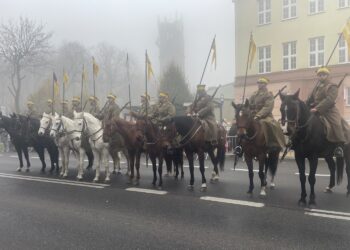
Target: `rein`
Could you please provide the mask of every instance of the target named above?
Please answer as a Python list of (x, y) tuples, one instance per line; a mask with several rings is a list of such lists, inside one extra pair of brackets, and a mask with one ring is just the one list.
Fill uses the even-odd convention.
[[(197, 123), (199, 122), (199, 119), (196, 119), (194, 124), (187, 134), (184, 136), (183, 137), (179, 143), (181, 148), (182, 147), (188, 144), (194, 137), (199, 132), (200, 129), (203, 126), (200, 124), (200, 126), (197, 127), (197, 129), (195, 130), (195, 127)], [(192, 136), (188, 139), (186, 141), (185, 140), (190, 135)], [(194, 133), (192, 133), (194, 131)], [(193, 134), (191, 135), (191, 133)]]
[(103, 133), (98, 137), (94, 139), (92, 137), (99, 133), (101, 131), (103, 131), (102, 125), (101, 128), (94, 132), (95, 133), (90, 134), (90, 129), (89, 131), (88, 125), (85, 118), (81, 118), (83, 119), (83, 127), (81, 132), (84, 132), (85, 128), (86, 129), (88, 134), (88, 138), (92, 140), (95, 145), (95, 142), (99, 140), (101, 137), (102, 139)]

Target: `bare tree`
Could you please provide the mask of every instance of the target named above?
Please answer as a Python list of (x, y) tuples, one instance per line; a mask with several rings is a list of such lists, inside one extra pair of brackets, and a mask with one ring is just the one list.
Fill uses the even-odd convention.
[(45, 55), (49, 52), (50, 48), (49, 40), (53, 34), (51, 33), (44, 32), (44, 26), (26, 18), (21, 17), (18, 22), (9, 21), (8, 23), (0, 25), (0, 56), (10, 67), (10, 84), (8, 88), (15, 101), (15, 108), (16, 112), (20, 112), (20, 98), (22, 87), (22, 81), (25, 77), (22, 73), (25, 68), (35, 66), (42, 63)]

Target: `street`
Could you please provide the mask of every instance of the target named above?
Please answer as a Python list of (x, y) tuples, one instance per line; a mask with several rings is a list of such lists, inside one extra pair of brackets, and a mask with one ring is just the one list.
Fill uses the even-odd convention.
[(92, 182), (94, 171), (85, 171), (84, 181), (80, 182), (75, 181), (77, 161), (72, 157), (68, 179), (62, 179), (54, 175), (40, 173), (41, 164), (34, 153), (30, 154), (32, 166), (29, 173), (15, 171), (19, 164), (15, 153), (0, 154), (0, 235), (1, 249), (254, 249), (348, 249), (350, 244), (350, 198), (346, 197), (347, 176), (345, 172), (343, 183), (335, 188), (332, 194), (322, 193), (329, 180), (329, 171), (322, 160), (317, 171), (316, 192), (317, 207), (312, 210), (296, 205), (300, 195), (299, 178), (294, 160), (286, 160), (280, 164), (275, 180), (276, 186), (275, 190), (267, 189), (267, 197), (263, 199), (259, 198), (260, 187), (258, 173), (254, 175), (255, 185), (253, 198), (246, 194), (248, 187), (248, 176), (245, 163), (241, 161), (233, 172), (233, 157), (228, 155), (225, 166), (225, 171), (221, 172), (220, 181), (214, 184), (210, 183), (211, 164), (206, 161), (206, 175), (209, 189), (205, 192), (200, 192), (200, 171), (195, 168), (195, 191), (188, 191), (189, 175), (188, 167), (185, 167), (185, 180), (176, 180), (172, 177), (164, 177), (164, 189), (159, 190), (152, 187), (152, 167), (141, 166), (141, 178), (139, 187), (126, 185), (125, 163), (123, 163), (123, 175), (112, 175), (112, 180), (110, 184)]

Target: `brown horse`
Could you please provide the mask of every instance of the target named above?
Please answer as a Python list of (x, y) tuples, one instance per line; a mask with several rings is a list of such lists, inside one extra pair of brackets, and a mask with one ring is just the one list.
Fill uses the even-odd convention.
[(143, 131), (145, 136), (146, 152), (149, 156), (152, 163), (153, 169), (153, 179), (152, 183), (155, 187), (157, 180), (157, 158), (158, 160), (158, 173), (159, 177), (158, 188), (161, 189), (162, 187), (162, 175), (163, 161), (167, 156), (167, 150), (170, 146), (170, 142), (168, 141), (166, 137), (161, 131), (159, 127), (148, 119), (146, 118), (139, 118), (136, 122), (136, 126), (139, 131)]
[(252, 195), (254, 187), (253, 179), (254, 175), (253, 168), (253, 159), (256, 158), (259, 163), (259, 175), (261, 183), (261, 187), (260, 196), (265, 198), (266, 194), (266, 185), (267, 187), (266, 175), (268, 169), (273, 177), (277, 169), (278, 161), (280, 150), (275, 150), (269, 152), (266, 146), (266, 141), (260, 122), (253, 119), (252, 113), (249, 107), (249, 102), (247, 99), (244, 105), (240, 104), (236, 105), (233, 101), (232, 104), (236, 112), (237, 135), (243, 150), (245, 159), (248, 169), (249, 178), (250, 182), (249, 188), (247, 193)]
[[(213, 145), (205, 141), (205, 132), (201, 122), (198, 118), (189, 116), (177, 116), (172, 118), (166, 127), (167, 136), (173, 139), (176, 133), (180, 134), (182, 138), (179, 143), (179, 147), (183, 148), (187, 157), (189, 164), (190, 176), (190, 184), (188, 187), (189, 190), (193, 190), (194, 186), (194, 154), (196, 153), (198, 157), (202, 179), (201, 191), (205, 191), (207, 188), (205, 174), (204, 160), (205, 161), (204, 153), (207, 152), (214, 166), (214, 170), (212, 178), (212, 181), (217, 181), (219, 173), (217, 165), (219, 164), (222, 170), (224, 168), (225, 150), (225, 145), (226, 131), (220, 130), (218, 138), (218, 145)], [(214, 150), (217, 149), (217, 155), (215, 155)]]
[(133, 185), (134, 173), (134, 167), (136, 166), (137, 175), (135, 185), (139, 185), (140, 174), (139, 170), (140, 166), (140, 159), (142, 151), (144, 140), (144, 135), (142, 131), (138, 129), (135, 123), (129, 122), (119, 118), (113, 118), (113, 119), (106, 121), (104, 125), (103, 136), (103, 140), (107, 143), (114, 134), (119, 133), (124, 139), (126, 148), (128, 152), (129, 158), (129, 165), (130, 170), (129, 183)]

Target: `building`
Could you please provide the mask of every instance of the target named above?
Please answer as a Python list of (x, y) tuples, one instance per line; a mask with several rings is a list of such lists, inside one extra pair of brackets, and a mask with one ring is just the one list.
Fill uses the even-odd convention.
[[(246, 96), (250, 96), (252, 92), (256, 90), (256, 82), (259, 77), (263, 76), (270, 79), (269, 89), (275, 93), (286, 84), (286, 91), (292, 93), (300, 89), (300, 98), (305, 100), (316, 83), (316, 71), (319, 66), (326, 65), (334, 47), (335, 51), (328, 64), (331, 71), (332, 82), (338, 83), (343, 76), (350, 71), (350, 64), (347, 45), (341, 36), (339, 44), (335, 46), (343, 27), (350, 16), (350, 0), (345, 0), (235, 0), (236, 44), (236, 58), (235, 100), (241, 101), (242, 97), (247, 62), (250, 34), (252, 33), (257, 48), (255, 58), (252, 65), (248, 70)], [(337, 106), (345, 118), (350, 122), (350, 77), (347, 77), (339, 89), (337, 102)], [(279, 109), (280, 100), (276, 97), (274, 113), (277, 120), (280, 116)]]
[(159, 53), (160, 71), (162, 75), (165, 72), (171, 63), (173, 63), (181, 69), (183, 73), (185, 73), (184, 69), (185, 69), (184, 43), (183, 24), (182, 19), (175, 18), (177, 19), (171, 21), (166, 19), (162, 20), (163, 21), (158, 20), (158, 31), (159, 35), (158, 37), (157, 44), (159, 48)]

